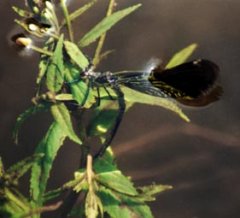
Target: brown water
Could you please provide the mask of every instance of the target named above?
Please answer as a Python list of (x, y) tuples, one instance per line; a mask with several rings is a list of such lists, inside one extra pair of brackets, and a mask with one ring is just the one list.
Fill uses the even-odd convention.
[[(192, 121), (189, 125), (172, 113), (160, 108), (140, 105), (135, 105), (125, 116), (113, 145), (120, 166), (126, 174), (131, 176), (138, 185), (148, 184), (152, 182), (174, 185), (174, 189), (160, 195), (157, 201), (151, 205), (156, 218), (236, 218), (240, 216), (240, 190), (239, 186), (240, 178), (240, 105), (239, 101), (240, 89), (240, 60), (240, 1), (234, 0), (201, 0), (197, 1), (185, 0), (158, 0), (138, 1), (134, 0), (130, 3), (144, 2), (143, 7), (113, 29), (107, 39), (106, 49), (116, 49), (115, 53), (99, 67), (111, 71), (142, 69), (147, 61), (152, 57), (160, 57), (166, 62), (173, 53), (193, 42), (199, 43), (199, 49), (194, 53), (193, 58), (203, 57), (215, 61), (221, 67), (221, 80), (224, 90), (224, 94), (219, 102), (205, 108), (197, 109), (183, 108)], [(0, 44), (0, 93), (1, 104), (0, 111), (1, 115), (0, 130), (0, 154), (8, 165), (32, 153), (34, 147), (42, 136), (50, 121), (49, 117), (43, 115), (30, 119), (21, 132), (21, 141), (19, 146), (15, 146), (11, 139), (11, 132), (16, 116), (30, 105), (30, 100), (34, 93), (33, 83), (37, 72), (37, 55), (26, 58), (20, 58), (7, 42), (8, 33), (14, 28), (13, 20), (14, 14), (11, 10), (11, 2), (19, 4), (19, 1), (6, 1), (0, 1), (1, 26), (0, 35), (1, 39)], [(56, 163), (63, 173), (57, 177), (57, 172), (53, 172), (54, 179), (51, 180), (50, 187), (60, 185), (71, 177), (71, 171), (77, 167), (79, 152), (75, 145), (70, 144), (62, 150)], [(98, 8), (92, 10), (93, 13), (75, 23), (79, 30), (78, 35), (82, 34), (90, 28), (89, 23), (94, 24), (102, 15), (103, 3), (100, 3)], [(123, 8), (128, 5), (130, 1), (119, 0), (118, 8)]]

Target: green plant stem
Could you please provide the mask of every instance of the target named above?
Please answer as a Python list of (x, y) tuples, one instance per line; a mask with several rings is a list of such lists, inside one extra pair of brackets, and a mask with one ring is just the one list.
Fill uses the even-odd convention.
[(68, 10), (65, 3), (65, 0), (60, 0), (61, 7), (66, 21), (68, 32), (70, 40), (70, 41), (74, 42), (74, 37), (72, 28), (71, 21), (70, 19)]
[(7, 199), (8, 197), (9, 201), (14, 202), (16, 206), (20, 208), (24, 211), (28, 211), (29, 209), (29, 208), (20, 198), (16, 196), (16, 193), (18, 193), (17, 190), (15, 194), (13, 193), (8, 189), (7, 188), (5, 192)]
[[(84, 13), (98, 1), (96, 0), (92, 0), (92, 1), (88, 3), (84, 6), (78, 9), (72, 13), (69, 14), (69, 18), (71, 22), (72, 21), (79, 17), (80, 16)], [(60, 28), (62, 28), (65, 24), (66, 26), (66, 20), (63, 20), (61, 23)]]
[[(96, 49), (93, 61), (93, 65), (95, 69), (96, 68), (100, 61), (101, 53), (106, 37), (106, 33), (104, 33), (100, 38)], [(112, 14), (114, 7), (116, 3), (116, 1), (114, 0), (110, 0), (108, 8), (106, 15), (106, 17), (110, 16)]]
[[(64, 202), (64, 204), (61, 211), (61, 218), (65, 218), (71, 210), (76, 202), (79, 196), (79, 194), (73, 191), (71, 191)], [(92, 158), (93, 157), (89, 156), (89, 146), (85, 144), (84, 146), (84, 143), (81, 147), (81, 153), (80, 168), (81, 168), (85, 167), (88, 162), (88, 170), (87, 170), (89, 173), (89, 162), (93, 163), (91, 161), (87, 161), (87, 160), (90, 159), (92, 160)], [(95, 54), (93, 61), (94, 66), (95, 68), (98, 64), (100, 60), (101, 53), (106, 36), (106, 34), (103, 34), (100, 38), (96, 49)], [(106, 16), (107, 16), (111, 15), (114, 7), (115, 1), (116, 0), (110, 0)], [(86, 144), (86, 140), (84, 140), (85, 142)], [(90, 170), (91, 172), (93, 171), (91, 170)], [(85, 134), (85, 136), (84, 139), (86, 136)]]
[(51, 57), (52, 55), (53, 57), (53, 53), (45, 49), (43, 49), (33, 45), (31, 45), (30, 44), (29, 49), (31, 49), (37, 52)]
[(92, 182), (93, 172), (92, 167), (93, 163), (93, 159), (91, 155), (87, 155), (87, 168), (86, 166), (87, 177), (88, 183), (90, 188), (92, 189)]

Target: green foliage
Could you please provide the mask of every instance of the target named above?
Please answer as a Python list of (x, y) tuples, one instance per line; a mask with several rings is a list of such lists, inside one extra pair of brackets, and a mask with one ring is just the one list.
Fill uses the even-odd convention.
[(70, 139), (79, 144), (82, 144), (81, 140), (79, 138), (74, 131), (71, 120), (70, 114), (67, 108), (63, 103), (58, 103), (60, 104), (55, 104), (51, 106), (51, 112), (55, 120), (63, 131)]
[(167, 69), (172, 68), (183, 63), (190, 57), (197, 47), (197, 45), (198, 44), (194, 43), (181, 50), (175, 54), (174, 55), (172, 58), (165, 67)]
[(172, 111), (179, 115), (181, 118), (187, 122), (189, 122), (190, 121), (188, 117), (183, 113), (181, 109), (172, 99), (162, 98), (157, 97), (148, 95), (131, 89), (124, 86), (123, 91), (124, 92), (126, 101), (128, 101), (132, 106), (134, 103), (138, 103), (151, 105), (160, 106), (167, 109)]
[(97, 218), (100, 212), (101, 217), (103, 217), (103, 207), (102, 203), (100, 199), (94, 192), (90, 191), (88, 191), (86, 198), (85, 209), (85, 213), (86, 217)]
[(37, 147), (35, 153), (38, 154), (44, 154), (44, 157), (39, 160), (35, 163), (34, 164), (32, 168), (31, 179), (31, 186), (30, 188), (32, 200), (33, 200), (35, 204), (41, 206), (43, 201), (43, 196), (45, 192), (46, 188), (53, 162), (56, 156), (58, 151), (63, 144), (64, 141), (66, 137), (66, 134), (61, 127), (57, 122), (54, 122), (49, 129), (46, 135)]
[[(83, 74), (88, 70), (89, 74), (93, 73), (97, 65), (108, 52), (102, 52), (104, 42), (106, 34), (114, 25), (139, 8), (141, 4), (134, 5), (127, 8), (113, 12), (115, 0), (110, 0), (106, 16), (80, 39), (78, 43), (74, 43), (74, 34), (72, 24), (74, 20), (92, 7), (98, 0), (93, 0), (71, 13), (69, 12), (64, 0), (59, 1), (64, 19), (60, 20), (56, 11), (56, 7), (51, 1), (33, 0), (27, 0), (28, 11), (14, 6), (13, 10), (25, 20), (14, 20), (19, 26), (29, 34), (36, 36), (44, 41), (42, 49), (29, 42), (28, 48), (40, 53), (39, 70), (36, 81), (37, 87), (37, 92), (33, 99), (34, 105), (28, 109), (18, 117), (14, 131), (14, 139), (17, 143), (19, 129), (27, 119), (38, 112), (47, 111), (51, 113), (53, 121), (46, 134), (36, 147), (34, 155), (19, 162), (5, 171), (2, 163), (0, 160), (0, 216), (16, 218), (31, 217), (40, 217), (41, 213), (57, 209), (68, 200), (68, 195), (60, 204), (47, 206), (48, 199), (53, 201), (58, 198), (67, 190), (82, 196), (81, 206), (71, 210), (73, 205), (69, 206), (66, 213), (80, 217), (95, 218), (99, 217), (126, 218), (140, 217), (145, 218), (152, 218), (153, 216), (147, 202), (156, 200), (156, 195), (171, 188), (171, 186), (155, 184), (136, 188), (131, 178), (124, 175), (115, 162), (115, 158), (110, 148), (105, 153), (103, 157), (98, 156), (93, 160), (89, 153), (91, 146), (88, 141), (89, 138), (98, 137), (103, 144), (109, 136), (109, 132), (113, 128), (119, 112), (118, 97), (115, 90), (109, 84), (108, 91), (103, 87), (96, 88), (93, 81)], [(74, 179), (55, 189), (48, 191), (47, 187), (54, 161), (60, 148), (64, 145), (64, 141), (67, 137), (80, 147), (82, 155), (80, 169), (74, 173)], [(127, 105), (127, 109), (136, 103), (160, 106), (176, 113), (186, 121), (190, 121), (187, 117), (173, 100), (164, 98), (155, 97), (124, 87), (120, 87), (124, 95), (124, 100)], [(170, 68), (184, 62), (196, 48), (196, 43), (178, 52), (169, 62), (165, 68)], [(19, 192), (17, 187), (19, 178), (26, 173), (31, 168), (30, 185), (30, 197), (26, 198)], [(99, 39), (94, 58), (89, 58), (85, 53), (84, 48)], [(87, 110), (92, 116), (88, 124), (83, 123), (82, 116)], [(36, 30), (30, 28), (25, 18), (31, 18), (36, 20)], [(50, 24), (49, 28), (41, 28), (45, 24)], [(67, 34), (62, 30), (67, 26)], [(92, 59), (94, 66), (90, 66)], [(77, 125), (73, 125), (73, 119)]]
[(137, 5), (127, 8), (123, 10), (118, 11), (107, 17), (106, 17), (101, 21), (86, 34), (85, 34), (79, 42), (79, 44), (82, 48), (83, 47), (87, 46), (97, 40), (100, 36), (106, 32), (114, 25), (126, 16), (128, 15), (137, 9), (141, 6), (141, 4), (137, 4)]
[[(64, 186), (72, 189), (78, 192), (82, 191), (86, 192), (86, 198), (85, 213), (87, 217), (97, 217), (98, 213), (102, 214), (103, 212), (114, 218), (127, 217), (131, 218), (134, 217), (153, 217), (150, 209), (145, 202), (155, 200), (155, 196), (160, 193), (171, 188), (171, 186), (161, 185), (156, 185), (154, 184), (136, 189), (129, 177), (124, 176), (115, 163), (113, 154), (109, 151), (100, 159), (96, 160), (93, 166), (87, 168), (87, 170), (81, 169), (81, 171), (75, 174), (75, 179)], [(75, 212), (75, 215), (80, 215), (81, 211)], [(88, 178), (90, 174), (91, 179)]]
[(111, 129), (118, 113), (118, 109), (116, 104), (115, 101), (111, 100), (107, 97), (106, 98), (102, 98), (99, 106), (95, 109), (90, 122), (86, 129), (88, 136), (92, 137), (96, 136), (100, 137), (100, 139), (102, 142), (106, 139), (107, 135), (109, 129)]
[(103, 158), (95, 162), (94, 169), (96, 169), (96, 181), (103, 186), (108, 188), (109, 189), (119, 193), (131, 196), (136, 196), (137, 192), (129, 178), (125, 177), (117, 167), (116, 165), (113, 165), (113, 159), (106, 161)]
[(77, 45), (71, 42), (67, 41), (64, 42), (64, 43), (66, 50), (68, 54), (74, 63), (75, 62), (80, 68), (80, 69), (84, 70), (89, 66), (89, 62), (88, 60), (78, 47)]
[(49, 91), (54, 92), (59, 92), (62, 87), (64, 80), (64, 70), (63, 51), (63, 34), (62, 34), (59, 39), (57, 43), (56, 47), (50, 62), (47, 68), (47, 71), (46, 85)]
[[(82, 7), (81, 7), (69, 15), (70, 22), (71, 21), (73, 21), (84, 13), (94, 5), (97, 1), (98, 0), (92, 0), (92, 1), (86, 4)], [(63, 21), (63, 24), (65, 24), (65, 21)]]
[(33, 14), (31, 12), (27, 11), (15, 6), (12, 7), (12, 8), (14, 11), (15, 12), (21, 17), (26, 18), (34, 15)]
[(39, 153), (25, 159), (15, 164), (5, 171), (3, 165), (2, 160), (0, 166), (1, 166), (0, 183), (0, 217), (4, 217), (17, 218), (25, 217), (25, 215), (30, 213), (32, 209), (32, 207), (28, 199), (25, 197), (17, 190), (18, 186), (19, 180), (32, 166), (35, 163), (41, 158), (45, 155), (43, 153)]
[(88, 85), (83, 81), (79, 78), (79, 69), (75, 66), (71, 64), (72, 65), (67, 65), (67, 67), (65, 69), (65, 75), (66, 81), (70, 87), (73, 98), (78, 104), (85, 107), (85, 108), (89, 108), (94, 104), (95, 100), (94, 96), (93, 95), (93, 91), (89, 89)]

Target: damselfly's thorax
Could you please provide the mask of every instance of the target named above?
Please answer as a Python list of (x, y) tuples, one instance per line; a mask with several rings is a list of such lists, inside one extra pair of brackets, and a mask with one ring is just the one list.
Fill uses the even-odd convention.
[(84, 72), (83, 77), (83, 78), (87, 79), (97, 86), (110, 86), (116, 83), (117, 78), (113, 73), (109, 71), (103, 72), (95, 72), (93, 68), (94, 67), (90, 67), (89, 69)]

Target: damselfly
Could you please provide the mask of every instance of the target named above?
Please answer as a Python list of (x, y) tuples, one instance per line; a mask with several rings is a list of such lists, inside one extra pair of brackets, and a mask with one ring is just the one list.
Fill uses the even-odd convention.
[(114, 125), (108, 137), (104, 143), (102, 148), (97, 155), (102, 155), (110, 144), (115, 135), (123, 116), (125, 108), (124, 94), (121, 89), (121, 85), (149, 95), (165, 98), (171, 98), (185, 105), (194, 106), (204, 106), (219, 99), (222, 92), (222, 87), (216, 84), (219, 73), (219, 67), (214, 63), (208, 60), (200, 59), (185, 63), (169, 69), (162, 69), (158, 66), (149, 72), (143, 72), (125, 71), (113, 73), (109, 72), (99, 73), (101, 72), (95, 72), (90, 69), (84, 73), (84, 77), (87, 77), (91, 84), (91, 86), (97, 88), (98, 91), (101, 86), (108, 92), (108, 88), (111, 88), (116, 94), (119, 106), (119, 111)]

